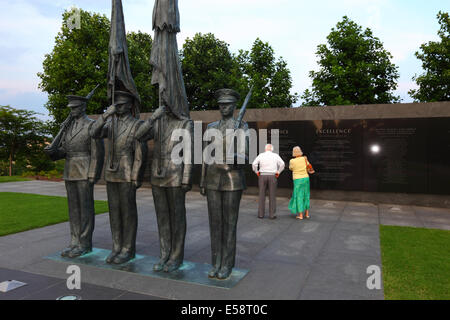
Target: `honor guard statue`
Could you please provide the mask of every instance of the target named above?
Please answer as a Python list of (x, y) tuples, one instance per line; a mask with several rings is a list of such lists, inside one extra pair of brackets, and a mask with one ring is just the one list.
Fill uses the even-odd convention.
[[(238, 161), (244, 164), (248, 157), (248, 126), (242, 120), (251, 90), (237, 120), (232, 116), (239, 98), (238, 93), (230, 89), (221, 89), (216, 92), (222, 120), (214, 122), (208, 125), (207, 130), (214, 129), (220, 131), (223, 140), (219, 147), (225, 146), (222, 159), (217, 159), (209, 165), (203, 158), (202, 173), (200, 184), (201, 194), (207, 196), (211, 243), (212, 268), (207, 275), (211, 278), (226, 279), (231, 275), (235, 263), (236, 247), (236, 232), (240, 202), (243, 190), (246, 188), (244, 172), (237, 160), (241, 158), (245, 161)], [(231, 145), (227, 145), (227, 137), (227, 136), (236, 134), (237, 140), (241, 139), (241, 149), (235, 147), (236, 152), (229, 154)], [(241, 129), (244, 136), (235, 133), (237, 129)], [(231, 143), (236, 144), (234, 138)], [(231, 162), (226, 160), (231, 158)]]
[[(154, 113), (164, 110), (162, 115), (150, 130), (147, 125), (141, 127), (137, 136), (144, 140), (154, 138), (153, 158), (151, 168), (151, 182), (160, 240), (160, 261), (154, 265), (153, 271), (160, 271), (171, 272), (176, 270), (182, 265), (184, 257), (184, 246), (186, 231), (186, 219), (185, 196), (192, 186), (193, 152), (193, 121), (189, 118), (177, 117), (169, 108), (161, 107)], [(186, 147), (183, 151), (183, 161), (175, 161), (172, 157), (173, 150), (181, 142), (172, 140), (172, 135), (178, 128), (182, 134), (183, 143)], [(151, 116), (159, 117), (159, 114)]]
[(87, 117), (86, 112), (87, 104), (95, 90), (95, 89), (86, 97), (72, 95), (67, 97), (69, 101), (68, 106), (71, 110), (68, 118), (64, 121), (58, 134), (50, 145), (43, 150), (50, 156), (53, 161), (66, 158), (63, 178), (64, 178), (67, 192), (71, 241), (70, 245), (62, 251), (61, 255), (65, 257), (74, 258), (83, 255), (92, 251), (92, 237), (94, 228), (95, 216), (93, 191), (94, 185), (100, 177), (103, 165), (104, 153), (103, 140), (96, 140), (91, 138), (90, 131), (94, 121)]
[[(189, 115), (189, 107), (180, 63), (176, 36), (180, 29), (180, 17), (178, 7), (178, 0), (155, 0), (153, 12), (153, 22), (154, 38), (150, 60), (153, 69), (151, 84), (158, 85), (160, 110), (165, 110), (164, 114), (155, 124), (151, 130), (143, 127), (139, 135), (141, 139), (154, 138), (153, 159), (151, 169), (151, 182), (160, 240), (160, 261), (154, 265), (153, 270), (169, 272), (177, 270), (182, 264), (184, 257), (184, 246), (186, 230), (186, 218), (185, 195), (191, 188), (193, 145), (193, 123)], [(180, 130), (184, 132), (183, 143), (186, 147), (183, 151), (183, 161), (177, 161), (171, 157), (174, 150), (179, 143), (172, 140), (173, 133)], [(191, 141), (190, 145), (186, 141)]]
[[(142, 184), (147, 156), (147, 144), (136, 139), (136, 132), (144, 122), (132, 116), (132, 109), (134, 105), (134, 96), (128, 92), (122, 91), (114, 91), (114, 104), (110, 106), (104, 114), (100, 116), (92, 128), (92, 136), (99, 138), (108, 138), (108, 151), (104, 172), (104, 177), (106, 182), (113, 246), (111, 254), (106, 259), (106, 263), (121, 264), (127, 262), (135, 257), (136, 249), (136, 240), (138, 220), (136, 201), (136, 191)], [(113, 116), (118, 118), (113, 120)]]

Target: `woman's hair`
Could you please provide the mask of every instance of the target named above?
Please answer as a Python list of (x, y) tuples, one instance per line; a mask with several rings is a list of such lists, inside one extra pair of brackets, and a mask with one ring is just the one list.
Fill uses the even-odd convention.
[(293, 157), (302, 156), (303, 154), (303, 153), (300, 147), (299, 146), (295, 146), (293, 149), (292, 153)]

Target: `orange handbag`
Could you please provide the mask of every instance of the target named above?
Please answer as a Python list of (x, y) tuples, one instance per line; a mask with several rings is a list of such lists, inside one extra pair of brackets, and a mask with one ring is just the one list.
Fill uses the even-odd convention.
[(306, 166), (308, 174), (314, 174), (315, 172), (315, 171), (312, 166), (306, 158), (305, 156), (305, 158)]

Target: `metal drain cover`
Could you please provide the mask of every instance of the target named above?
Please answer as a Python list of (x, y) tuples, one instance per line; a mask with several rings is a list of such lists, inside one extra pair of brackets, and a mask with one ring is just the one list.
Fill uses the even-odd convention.
[(56, 300), (81, 300), (83, 299), (79, 296), (75, 295), (65, 295), (67, 296), (62, 296), (57, 298)]
[(9, 280), (0, 283), (0, 292), (4, 292), (5, 293), (16, 289), (23, 286), (27, 285), (28, 284), (15, 280)]

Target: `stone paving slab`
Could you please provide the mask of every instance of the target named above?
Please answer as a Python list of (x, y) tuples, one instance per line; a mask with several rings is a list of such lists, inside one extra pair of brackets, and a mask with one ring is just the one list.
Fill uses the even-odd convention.
[[(341, 201), (311, 200), (311, 219), (299, 221), (286, 209), (289, 199), (279, 198), (277, 202), (277, 220), (257, 219), (257, 196), (244, 196), (242, 200), (237, 232), (236, 268), (248, 269), (249, 273), (236, 286), (229, 290), (148, 277), (112, 270), (107, 270), (81, 264), (82, 284), (104, 287), (121, 291), (124, 298), (137, 299), (147, 296), (169, 299), (373, 299), (384, 299), (383, 290), (370, 290), (366, 288), (367, 267), (371, 265), (381, 266), (379, 239), (379, 224), (419, 226), (423, 227), (430, 226), (443, 229), (450, 229), (450, 210), (410, 206), (386, 205)], [(69, 241), (69, 223), (63, 223), (0, 238), (0, 268), (12, 269), (63, 280), (67, 279), (66, 264), (43, 258), (62, 249)], [(210, 242), (206, 199), (198, 193), (190, 191), (187, 195), (187, 229), (185, 259), (197, 263), (210, 264)], [(137, 241), (137, 254), (159, 256), (159, 241), (151, 189), (141, 188), (137, 194), (139, 222)], [(65, 196), (64, 183), (41, 181), (28, 181), (0, 184), (0, 192), (24, 192), (40, 194)], [(110, 250), (112, 245), (108, 214), (96, 215), (96, 228), (94, 234), (94, 247)], [(106, 200), (106, 187), (95, 186), (95, 196), (96, 200)], [(117, 299), (109, 295), (108, 299)]]
[(26, 283), (26, 285), (6, 293), (0, 292), (0, 300), (55, 300), (64, 296), (77, 295), (83, 300), (159, 300), (160, 298), (128, 292), (123, 290), (114, 289), (83, 283), (80, 290), (68, 290), (66, 281), (58, 278), (38, 275), (21, 271), (0, 268), (0, 282), (13, 279)]

